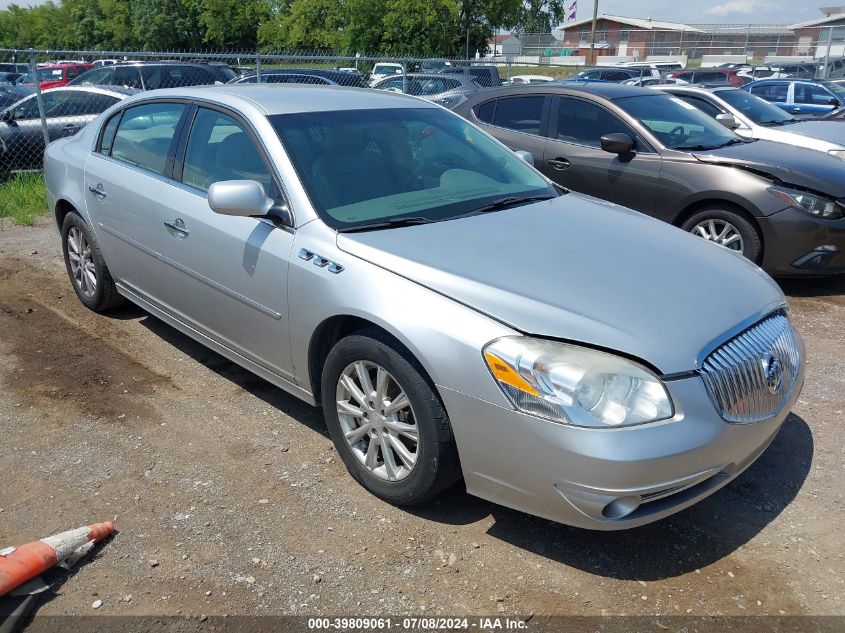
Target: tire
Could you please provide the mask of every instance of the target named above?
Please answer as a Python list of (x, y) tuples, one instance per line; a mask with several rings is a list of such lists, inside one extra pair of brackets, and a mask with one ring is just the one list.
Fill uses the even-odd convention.
[[(424, 502), (459, 480), (461, 475), (457, 451), (447, 414), (432, 385), (426, 379), (418, 362), (391, 337), (379, 329), (368, 329), (347, 337), (338, 342), (329, 353), (323, 371), (321, 385), (321, 400), (330, 437), (351, 475), (366, 489), (383, 500), (398, 505), (411, 505)], [(363, 383), (357, 370), (361, 367), (365, 369), (375, 395), (380, 370), (386, 373), (384, 395), (379, 404), (374, 397), (369, 400), (370, 429), (361, 436), (361, 429), (368, 423), (364, 418), (351, 415), (348, 410), (342, 415), (338, 412), (339, 400), (346, 402), (362, 413), (365, 409), (346, 386), (350, 378), (358, 388)], [(399, 388), (406, 396), (410, 405), (392, 413), (388, 407), (400, 405)], [(356, 428), (360, 436), (351, 443), (344, 436)], [(402, 455), (415, 457), (411, 468)], [(367, 466), (371, 449), (375, 451), (371, 466)], [(405, 453), (397, 449), (396, 440), (405, 447)], [(408, 434), (398, 430), (397, 423), (409, 430)], [(416, 443), (411, 431), (416, 426)], [(359, 389), (359, 395), (364, 395), (367, 389)], [(386, 413), (388, 417), (379, 417), (380, 412)]]
[[(65, 216), (61, 231), (63, 255), (69, 278), (79, 300), (88, 308), (96, 312), (103, 312), (123, 304), (125, 300), (118, 293), (116, 287), (103, 258), (96, 238), (88, 226), (76, 212), (70, 212)], [(84, 268), (89, 274), (82, 274), (79, 265), (74, 264), (79, 261), (79, 250), (81, 246), (83, 253)], [(93, 288), (91, 284), (91, 275), (94, 279)]]
[[(697, 236), (719, 243), (720, 242), (709, 237), (704, 233), (713, 234), (713, 229), (708, 227), (715, 227), (715, 235), (718, 237), (722, 229), (729, 225), (736, 235), (740, 237), (742, 246), (741, 251), (744, 256), (755, 263), (760, 264), (763, 248), (761, 237), (753, 224), (739, 213), (720, 206), (712, 206), (700, 210), (695, 213), (682, 224), (681, 228)], [(739, 251), (741, 250), (728, 245), (724, 247)], [(729, 233), (723, 234), (730, 239)]]

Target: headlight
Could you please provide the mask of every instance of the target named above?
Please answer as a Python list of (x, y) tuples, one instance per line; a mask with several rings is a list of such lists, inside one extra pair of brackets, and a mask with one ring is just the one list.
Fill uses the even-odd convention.
[(845, 160), (845, 150), (832, 150), (828, 152), (831, 156), (841, 159)]
[(790, 206), (803, 211), (813, 216), (825, 219), (838, 219), (843, 217), (843, 207), (835, 201), (828, 198), (811, 194), (801, 191), (778, 187), (770, 187), (769, 192), (779, 198)]
[(672, 401), (662, 381), (650, 371), (640, 365), (621, 357), (579, 346), (523, 337), (505, 337), (492, 342), (484, 348), (483, 355), (487, 366), (508, 400), (520, 411), (561, 423), (584, 427), (601, 428), (628, 426), (671, 418), (675, 414)]

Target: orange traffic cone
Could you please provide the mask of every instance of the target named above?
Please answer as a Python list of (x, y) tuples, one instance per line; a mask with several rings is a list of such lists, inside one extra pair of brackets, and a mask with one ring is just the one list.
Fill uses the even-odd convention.
[(60, 533), (16, 548), (12, 547), (0, 551), (0, 597), (59, 563), (90, 542), (98, 542), (113, 532), (114, 528), (112, 522), (103, 522)]

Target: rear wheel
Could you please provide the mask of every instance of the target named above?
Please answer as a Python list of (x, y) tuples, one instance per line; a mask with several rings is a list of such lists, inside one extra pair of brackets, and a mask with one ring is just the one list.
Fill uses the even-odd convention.
[(87, 307), (96, 312), (106, 311), (123, 303), (123, 298), (119, 295), (100, 251), (96, 238), (88, 226), (77, 213), (71, 212), (64, 217), (61, 234), (64, 258), (68, 274), (73, 287), (80, 301)]
[(718, 207), (709, 207), (696, 212), (680, 227), (697, 236), (712, 242), (718, 245), (740, 253), (754, 262), (759, 264), (762, 253), (762, 241), (755, 227), (745, 217), (734, 211)]
[(396, 342), (379, 330), (368, 330), (342, 339), (329, 353), (322, 377), (322, 405), (329, 432), (337, 450), (352, 476), (369, 491), (392, 504), (408, 505), (423, 502), (460, 479), (458, 456), (447, 415), (437, 395), (422, 374), (416, 363)]

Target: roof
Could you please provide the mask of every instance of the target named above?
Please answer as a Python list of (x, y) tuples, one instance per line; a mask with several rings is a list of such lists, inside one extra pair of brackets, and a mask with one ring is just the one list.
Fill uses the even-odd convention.
[(410, 108), (440, 107), (417, 98), (393, 92), (335, 86), (300, 84), (226, 84), (162, 89), (141, 93), (132, 99), (137, 100), (168, 97), (209, 100), (239, 109), (255, 109), (261, 114), (266, 115), (365, 109)]
[[(686, 31), (695, 29), (689, 25), (678, 23), (653, 20), (649, 18), (633, 18), (602, 13), (598, 15), (598, 20), (604, 20), (617, 22), (643, 29), (671, 30)], [(592, 18), (581, 19), (561, 27), (562, 30), (567, 30), (592, 23)]]
[(845, 21), (845, 13), (836, 13), (820, 18), (791, 25), (792, 29), (820, 26), (830, 23), (834, 23), (838, 21)]
[(564, 80), (540, 84), (504, 86), (500, 88), (493, 88), (480, 91), (476, 95), (487, 95), (495, 97), (528, 93), (539, 94), (549, 93), (554, 94), (563, 91), (574, 91), (587, 92), (611, 100), (627, 97), (650, 95), (656, 95), (655, 91), (645, 88), (601, 81), (579, 80)]

